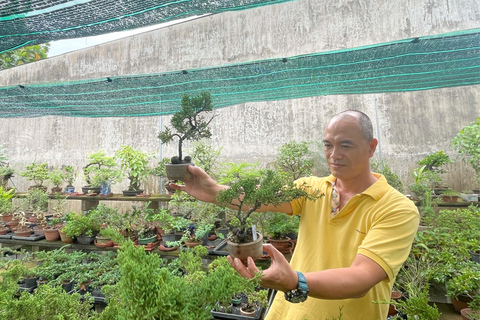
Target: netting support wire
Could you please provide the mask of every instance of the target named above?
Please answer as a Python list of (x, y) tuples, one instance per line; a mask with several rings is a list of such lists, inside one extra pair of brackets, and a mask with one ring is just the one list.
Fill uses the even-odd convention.
[(380, 130), (379, 117), (378, 112), (378, 108), (377, 97), (375, 94), (375, 109), (376, 115), (377, 133), (378, 146), (379, 154), (379, 158), (380, 170), (382, 170), (382, 154), (381, 147)]

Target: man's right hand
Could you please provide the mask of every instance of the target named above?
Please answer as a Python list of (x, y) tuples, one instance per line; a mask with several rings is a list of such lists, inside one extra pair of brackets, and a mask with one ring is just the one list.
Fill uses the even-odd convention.
[(208, 202), (217, 204), (216, 197), (219, 191), (227, 188), (227, 186), (219, 185), (202, 169), (200, 167), (192, 166), (188, 166), (188, 170), (192, 173), (193, 177), (187, 180), (184, 180), (184, 185), (180, 185), (172, 183), (170, 185), (173, 189), (178, 190), (184, 191), (195, 198), (201, 201)]

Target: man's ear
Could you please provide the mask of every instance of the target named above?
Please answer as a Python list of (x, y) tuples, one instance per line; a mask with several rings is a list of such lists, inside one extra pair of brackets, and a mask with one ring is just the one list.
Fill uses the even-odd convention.
[(374, 138), (370, 141), (369, 146), (370, 146), (369, 157), (372, 157), (373, 156), (375, 151), (378, 144), (378, 140)]

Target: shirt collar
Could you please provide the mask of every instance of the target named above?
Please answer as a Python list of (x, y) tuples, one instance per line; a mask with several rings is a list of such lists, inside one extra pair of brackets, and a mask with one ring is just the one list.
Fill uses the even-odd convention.
[[(371, 196), (376, 201), (383, 197), (383, 195), (387, 192), (388, 188), (388, 183), (386, 179), (383, 175), (376, 173), (372, 173), (378, 180), (372, 185), (363, 192), (361, 193), (363, 194)], [(329, 175), (326, 179), (327, 182), (331, 185), (336, 181), (336, 177), (332, 176), (334, 175)]]

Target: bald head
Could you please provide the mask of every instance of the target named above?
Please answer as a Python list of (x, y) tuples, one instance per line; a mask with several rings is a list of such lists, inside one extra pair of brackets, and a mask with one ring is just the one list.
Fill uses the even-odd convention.
[(335, 115), (329, 122), (336, 121), (347, 118), (351, 119), (355, 119), (359, 126), (363, 137), (368, 141), (371, 141), (373, 138), (373, 126), (371, 121), (369, 117), (364, 113), (360, 111), (354, 110), (346, 110)]

